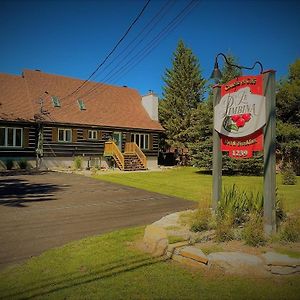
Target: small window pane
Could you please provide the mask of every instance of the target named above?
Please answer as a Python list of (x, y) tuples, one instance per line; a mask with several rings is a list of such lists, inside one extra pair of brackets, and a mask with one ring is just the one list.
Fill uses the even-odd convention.
[(142, 134), (139, 136), (141, 137), (140, 148), (144, 149), (145, 148), (144, 141), (144, 135)]
[(60, 106), (60, 101), (58, 97), (56, 96), (52, 96), (52, 102), (54, 107), (60, 107), (61, 105)]
[(13, 146), (13, 128), (8, 128), (8, 133), (7, 146)]
[(145, 149), (149, 149), (149, 136), (147, 133), (145, 136)]
[(67, 142), (71, 142), (71, 130), (66, 130), (65, 133), (66, 133), (65, 140)]
[(18, 147), (22, 146), (22, 131), (21, 129), (17, 129), (15, 130), (16, 134), (15, 141), (15, 146), (20, 146)]
[(58, 140), (60, 141), (64, 141), (64, 130), (59, 130), (58, 134), (59, 132), (59, 136)]
[(134, 142), (135, 140), (135, 135), (133, 134), (131, 134), (131, 142)]
[(5, 128), (0, 128), (0, 146), (5, 146)]

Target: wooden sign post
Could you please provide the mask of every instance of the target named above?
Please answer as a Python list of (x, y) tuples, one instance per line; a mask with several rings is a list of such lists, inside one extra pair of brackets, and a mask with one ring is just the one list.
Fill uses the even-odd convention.
[(212, 208), (216, 210), (218, 202), (221, 198), (222, 186), (222, 151), (228, 152), (230, 157), (237, 159), (246, 159), (252, 157), (255, 151), (264, 151), (264, 229), (267, 236), (276, 230), (275, 205), (276, 200), (275, 190), (276, 186), (275, 179), (275, 86), (275, 71), (268, 71), (256, 76), (241, 76), (234, 79), (225, 84), (214, 86), (214, 120), (213, 143), (213, 181)]

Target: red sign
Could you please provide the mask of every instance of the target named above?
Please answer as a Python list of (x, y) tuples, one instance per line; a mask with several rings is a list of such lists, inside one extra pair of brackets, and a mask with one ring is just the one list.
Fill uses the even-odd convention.
[(265, 116), (263, 90), (263, 78), (261, 74), (257, 76), (244, 76), (238, 77), (221, 86), (221, 100), (219, 104), (215, 109), (215, 115), (217, 116), (215, 120), (215, 129), (220, 133), (221, 139), (221, 151), (229, 151), (229, 156), (233, 158), (248, 158), (252, 157), (254, 151), (263, 151), (263, 133), (262, 128), (265, 123)]
[(258, 130), (258, 131), (252, 134), (245, 137), (237, 138), (228, 137), (224, 136), (221, 136), (221, 150), (224, 151), (228, 151), (230, 157), (239, 159), (242, 158), (249, 158), (253, 156), (253, 152), (256, 151), (262, 151), (263, 149), (263, 134), (262, 130)]

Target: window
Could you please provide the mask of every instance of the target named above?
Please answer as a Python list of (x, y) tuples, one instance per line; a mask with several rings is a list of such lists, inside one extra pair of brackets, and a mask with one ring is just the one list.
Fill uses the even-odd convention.
[(97, 138), (97, 130), (88, 130), (88, 139), (92, 140), (96, 140)]
[(72, 140), (72, 133), (71, 129), (58, 129), (58, 141), (61, 142), (71, 142)]
[(131, 134), (131, 142), (134, 142), (142, 149), (148, 150), (149, 148), (149, 134), (133, 133), (135, 134)]
[(84, 100), (79, 99), (77, 100), (79, 107), (79, 108), (82, 112), (82, 110), (86, 110), (86, 107), (83, 101)]
[(54, 107), (61, 107), (59, 98), (57, 96), (53, 96), (51, 97), (52, 99), (52, 103)]
[(2, 127), (0, 129), (0, 147), (22, 147), (22, 145), (23, 139), (22, 141), (23, 134), (23, 130), (22, 128)]

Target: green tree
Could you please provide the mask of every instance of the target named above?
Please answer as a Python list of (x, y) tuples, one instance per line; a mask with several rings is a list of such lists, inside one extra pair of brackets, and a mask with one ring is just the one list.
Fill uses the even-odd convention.
[(165, 129), (165, 140), (168, 146), (171, 146), (175, 148), (184, 148), (188, 147), (190, 135), (190, 131), (192, 127), (192, 118), (193, 112), (203, 100), (205, 88), (205, 80), (201, 75), (198, 59), (196, 58), (191, 49), (187, 48), (183, 42), (184, 41), (179, 41), (177, 48), (173, 55), (172, 66), (170, 69), (166, 69), (164, 79), (165, 85), (163, 89), (163, 98), (159, 104), (159, 118), (162, 125)]
[(300, 59), (298, 59), (289, 67), (289, 73), (286, 79), (281, 80), (278, 85), (278, 89), (276, 97), (277, 133), (277, 161), (283, 168), (288, 164), (293, 166), (295, 172), (300, 176)]

